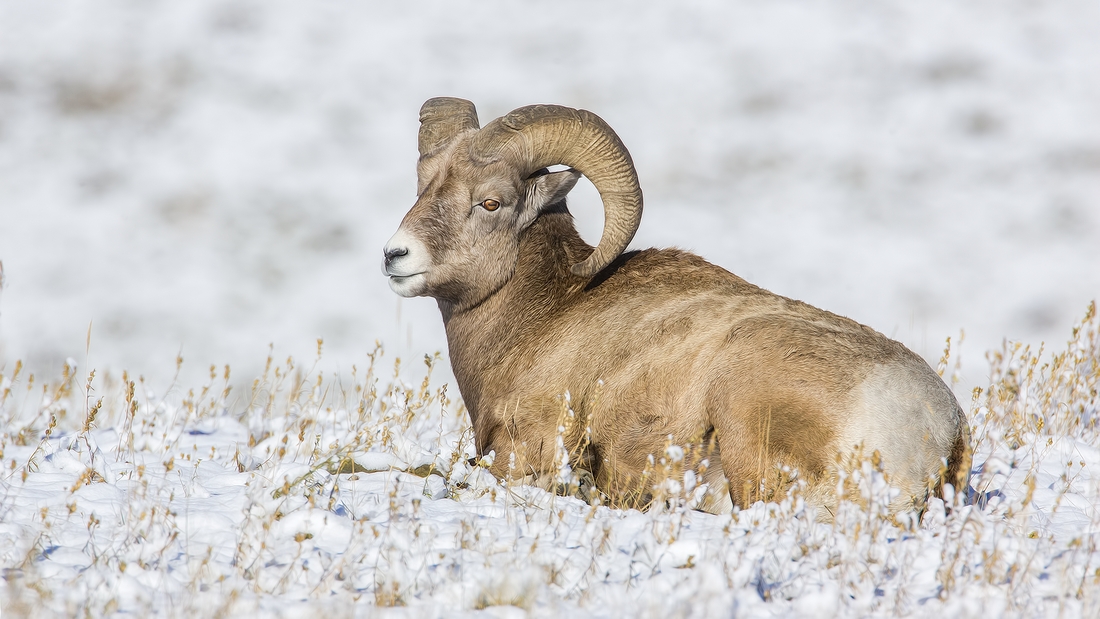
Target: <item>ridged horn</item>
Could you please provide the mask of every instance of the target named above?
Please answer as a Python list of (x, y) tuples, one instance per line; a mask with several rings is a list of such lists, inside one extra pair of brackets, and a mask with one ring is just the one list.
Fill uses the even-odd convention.
[(479, 129), (479, 124), (475, 107), (470, 101), (458, 98), (446, 97), (438, 97), (427, 100), (420, 109), (420, 126), (418, 138), (418, 150), (422, 157), (435, 151), (452, 139), (459, 133), (471, 129)]
[(605, 121), (589, 111), (554, 105), (534, 105), (519, 108), (487, 125), (472, 138), (470, 150), (476, 157), (493, 159), (502, 157), (523, 167), (525, 175), (552, 165), (565, 165), (576, 169), (589, 179), (600, 193), (604, 207), (605, 219), (602, 237), (594, 251), (585, 261), (571, 266), (572, 273), (581, 277), (590, 278), (608, 265), (624, 251), (637, 231), (642, 213), (642, 196), (635, 168), (629, 153), (617, 135)]

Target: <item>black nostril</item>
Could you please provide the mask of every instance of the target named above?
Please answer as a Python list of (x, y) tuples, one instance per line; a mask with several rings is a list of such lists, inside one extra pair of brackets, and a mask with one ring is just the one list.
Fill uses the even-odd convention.
[(385, 262), (388, 266), (395, 258), (403, 256), (408, 254), (408, 250), (405, 248), (396, 248), (385, 251)]

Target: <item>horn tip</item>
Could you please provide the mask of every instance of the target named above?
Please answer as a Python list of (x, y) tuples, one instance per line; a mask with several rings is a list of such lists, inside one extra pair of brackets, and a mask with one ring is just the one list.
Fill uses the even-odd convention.
[(434, 97), (425, 101), (421, 107), (419, 113), (421, 122), (423, 122), (429, 117), (437, 111), (447, 115), (451, 115), (460, 110), (465, 113), (474, 113), (475, 107), (471, 101), (465, 99), (453, 97)]
[(584, 278), (591, 278), (603, 268), (590, 258), (583, 262), (572, 265), (570, 270), (573, 275)]
[(421, 110), (428, 108), (436, 107), (442, 105), (473, 105), (472, 101), (456, 97), (433, 97), (426, 100), (422, 106)]

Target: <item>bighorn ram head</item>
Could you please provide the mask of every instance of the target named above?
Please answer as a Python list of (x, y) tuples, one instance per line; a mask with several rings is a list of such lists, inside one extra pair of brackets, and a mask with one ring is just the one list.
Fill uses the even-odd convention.
[[(808, 482), (807, 500), (829, 507), (839, 455), (878, 452), (891, 481), (902, 490), (895, 509), (921, 505), (929, 489), (940, 482), (964, 483), (968, 472), (968, 427), (954, 396), (927, 364), (905, 347), (853, 321), (771, 293), (687, 252), (654, 249), (623, 253), (641, 222), (642, 198), (634, 165), (623, 143), (603, 120), (587, 111), (549, 105), (524, 106), (480, 128), (473, 104), (462, 99), (436, 98), (425, 103), (420, 114), (418, 199), (384, 249), (383, 270), (398, 295), (435, 297), (445, 322), (452, 367), (472, 421), (478, 453), (498, 453), (491, 470), (499, 476), (542, 476), (555, 470), (563, 394), (569, 393), (578, 422), (564, 443), (572, 445), (573, 466), (591, 471), (596, 487), (611, 498), (645, 497), (644, 470), (671, 443), (692, 447), (683, 465), (698, 468), (710, 490), (702, 507), (717, 512), (752, 500), (779, 465), (794, 469)], [(594, 249), (578, 236), (564, 198), (583, 174), (601, 193), (605, 214), (604, 236)], [(552, 165), (570, 166), (562, 172), (547, 172)]]
[[(606, 220), (600, 245), (582, 262), (572, 266), (571, 272), (581, 278), (591, 278), (622, 253), (638, 228), (642, 211), (642, 196), (631, 158), (622, 142), (603, 120), (588, 111), (548, 105), (522, 107), (480, 129), (473, 105), (462, 99), (436, 98), (422, 106), (419, 141), (418, 200), (405, 219), (399, 233), (386, 246), (386, 266), (393, 290), (404, 296), (429, 296), (463, 307), (479, 303), (509, 280), (516, 261), (519, 235), (548, 207), (560, 204), (582, 174), (596, 186), (604, 202)], [(573, 168), (559, 173), (536, 174), (549, 166), (561, 164)], [(469, 203), (465, 210), (455, 205)]]

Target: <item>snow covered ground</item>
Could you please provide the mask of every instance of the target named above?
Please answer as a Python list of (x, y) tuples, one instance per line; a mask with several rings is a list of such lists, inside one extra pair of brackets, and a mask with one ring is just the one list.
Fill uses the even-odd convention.
[[(614, 509), (498, 481), (471, 459), (471, 432), (463, 410), (426, 376), (419, 385), (390, 380), (383, 360), (342, 379), (292, 361), (273, 361), (247, 394), (233, 394), (224, 368), (187, 396), (163, 396), (139, 381), (78, 375), (44, 386), (23, 374), (0, 377), (0, 562), (6, 583), (0, 603), (8, 616), (136, 616), (653, 617), (778, 616), (1095, 617), (1100, 611), (1100, 318), (1093, 314), (1066, 349), (1044, 364), (1036, 351), (1011, 346), (992, 363), (994, 382), (970, 408), (976, 457), (971, 488), (943, 502), (936, 498), (919, 523), (912, 513), (893, 518), (885, 512), (892, 491), (869, 460), (837, 486), (844, 499), (833, 524), (819, 524), (795, 492), (780, 503), (757, 503), (731, 516), (712, 516), (688, 508), (694, 490), (687, 476), (672, 478), (684, 484), (647, 512)], [(675, 449), (658, 461), (675, 471)]]
[[(1064, 358), (1035, 356), (1039, 341), (1058, 342), (1100, 291), (1100, 9), (1092, 0), (936, 2), (563, 2), (527, 5), (502, 0), (359, 3), (256, 1), (0, 2), (0, 562), (4, 616), (131, 613), (197, 617), (250, 611), (261, 616), (382, 615), (587, 616), (998, 616), (1096, 616), (1100, 611), (1096, 321), (1082, 330)], [(646, 214), (634, 245), (686, 247), (758, 284), (867, 323), (936, 362), (949, 335), (956, 344), (951, 361), (964, 407), (972, 386), (987, 388), (970, 409), (978, 447), (972, 505), (930, 510), (922, 523), (890, 521), (875, 512), (886, 489), (872, 471), (848, 484), (853, 507), (834, 526), (815, 524), (795, 499), (720, 518), (672, 506), (644, 513), (596, 507), (534, 489), (502, 486), (466, 461), (471, 440), (456, 390), (449, 382), (442, 326), (432, 301), (393, 296), (378, 269), (381, 247), (413, 200), (417, 109), (437, 94), (471, 98), (485, 121), (526, 103), (551, 102), (591, 109), (609, 121), (633, 153), (646, 195)], [(586, 238), (599, 238), (599, 208), (594, 190), (582, 183), (571, 202)], [(990, 358), (1006, 337), (1036, 346)], [(420, 357), (442, 351), (425, 385)], [(376, 339), (388, 353), (367, 373)]]

